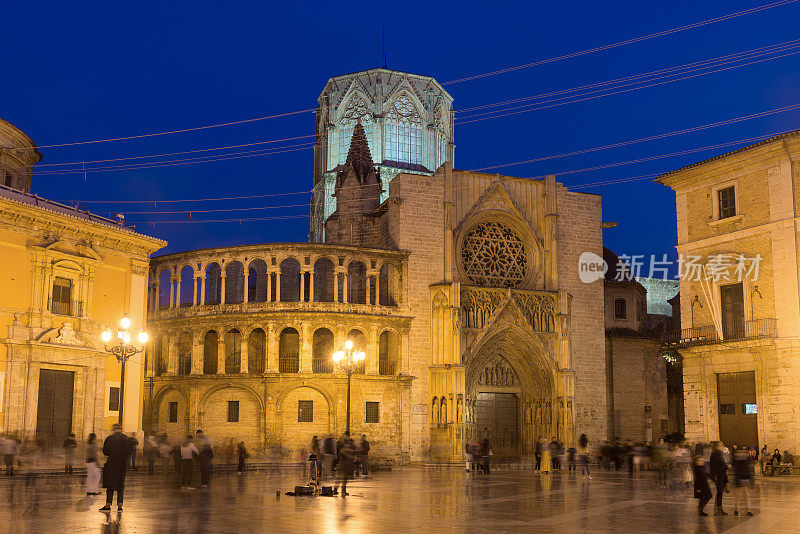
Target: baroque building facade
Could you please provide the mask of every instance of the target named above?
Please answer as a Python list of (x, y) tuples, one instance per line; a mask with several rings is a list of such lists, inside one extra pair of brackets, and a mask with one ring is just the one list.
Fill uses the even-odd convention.
[[(0, 120), (0, 175), (11, 177), (0, 188), (0, 248), (4, 259), (0, 290), (3, 300), (0, 319), (0, 432), (27, 439), (38, 437), (46, 447), (59, 447), (69, 432), (84, 437), (90, 432), (101, 433), (108, 431), (119, 415), (120, 364), (103, 347), (99, 334), (105, 326), (113, 328), (126, 313), (135, 327), (143, 328), (145, 321), (145, 303), (149, 255), (166, 244), (162, 241), (137, 233), (123, 224), (29, 194), (33, 165), (42, 157), (32, 140), (9, 123)], [(141, 408), (144, 374), (140, 355), (131, 359), (127, 367), (124, 399), (125, 429), (130, 432), (141, 431)]]
[(797, 217), (800, 200), (796, 175), (800, 149), (800, 132), (793, 132), (664, 174), (656, 180), (676, 191), (678, 250), (683, 262), (680, 284), (680, 315), (683, 328), (670, 335), (670, 345), (683, 359), (685, 418), (687, 440), (721, 440), (730, 446), (734, 443), (796, 451), (800, 448), (800, 357), (800, 281)]
[(342, 433), (346, 415), (346, 376), (332, 365), (331, 354), (349, 338), (368, 355), (363, 368), (353, 376), (352, 433), (370, 435), (375, 454), (391, 461), (461, 460), (465, 438), (489, 438), (498, 457), (518, 458), (532, 454), (536, 438), (555, 436), (570, 444), (580, 432), (597, 441), (606, 437), (606, 395), (602, 281), (582, 283), (577, 265), (582, 252), (602, 253), (600, 196), (570, 191), (552, 177), (534, 180), (453, 169), (452, 99), (434, 79), (380, 68), (330, 79), (320, 98), (309, 244), (273, 244), (198, 250), (152, 258), (150, 273), (149, 327), (156, 340), (148, 354), (145, 417), (149, 430), (180, 434), (198, 427), (215, 436), (245, 438), (254, 450), (279, 449), (288, 454), (308, 445), (313, 434)]

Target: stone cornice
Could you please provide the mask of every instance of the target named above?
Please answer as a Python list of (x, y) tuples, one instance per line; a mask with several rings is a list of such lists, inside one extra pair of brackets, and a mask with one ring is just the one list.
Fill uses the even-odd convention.
[(0, 197), (0, 227), (42, 239), (53, 236), (76, 243), (91, 243), (94, 247), (128, 254), (145, 259), (157, 250), (167, 245), (165, 241), (138, 233), (132, 230), (55, 211), (42, 206), (33, 206), (8, 198)]

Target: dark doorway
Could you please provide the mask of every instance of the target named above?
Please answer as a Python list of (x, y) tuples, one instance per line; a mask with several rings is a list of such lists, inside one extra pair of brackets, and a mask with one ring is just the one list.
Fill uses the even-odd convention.
[(745, 337), (744, 303), (742, 282), (723, 286), (720, 287), (721, 297), (722, 319), (722, 326), (724, 339), (735, 339)]
[(729, 447), (735, 444), (753, 446), (758, 450), (757, 411), (754, 371), (734, 373), (717, 374), (717, 387), (719, 407), (719, 424), (720, 440)]
[(40, 369), (36, 436), (43, 441), (43, 446), (48, 449), (60, 447), (64, 440), (72, 430), (72, 417), (74, 382), (74, 372), (65, 371)]
[(519, 454), (518, 425), (518, 410), (516, 393), (478, 393), (476, 411), (477, 436), (480, 441), (488, 437), (495, 458), (517, 458)]

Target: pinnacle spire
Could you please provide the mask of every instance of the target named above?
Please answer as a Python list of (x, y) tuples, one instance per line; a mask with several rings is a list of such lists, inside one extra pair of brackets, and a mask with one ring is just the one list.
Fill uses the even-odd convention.
[(350, 166), (354, 171), (359, 180), (363, 182), (367, 175), (374, 170), (374, 166), (364, 128), (359, 119), (354, 129), (345, 166)]

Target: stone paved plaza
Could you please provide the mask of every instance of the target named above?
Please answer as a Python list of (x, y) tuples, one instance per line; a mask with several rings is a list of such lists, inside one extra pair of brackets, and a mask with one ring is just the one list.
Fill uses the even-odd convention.
[[(473, 476), (456, 469), (426, 469), (406, 468), (351, 482), (350, 497), (294, 497), (283, 495), (303, 480), (298, 471), (270, 472), (220, 473), (215, 476), (210, 490), (181, 492), (173, 482), (166, 486), (163, 475), (132, 474), (129, 478), (124, 512), (107, 515), (97, 511), (105, 497), (86, 499), (79, 483), (82, 477), (41, 476), (27, 488), (25, 477), (0, 478), (0, 533), (151, 532), (328, 532), (587, 532), (655, 533), (664, 532), (795, 533), (800, 519), (800, 480), (794, 478), (760, 479), (753, 503), (755, 518), (697, 518), (689, 490), (677, 497), (655, 487), (653, 478), (646, 475), (631, 481), (624, 475), (601, 472), (589, 483), (562, 475), (535, 475), (529, 470), (497, 470), (489, 476)], [(732, 499), (726, 496), (726, 508), (732, 512)]]

